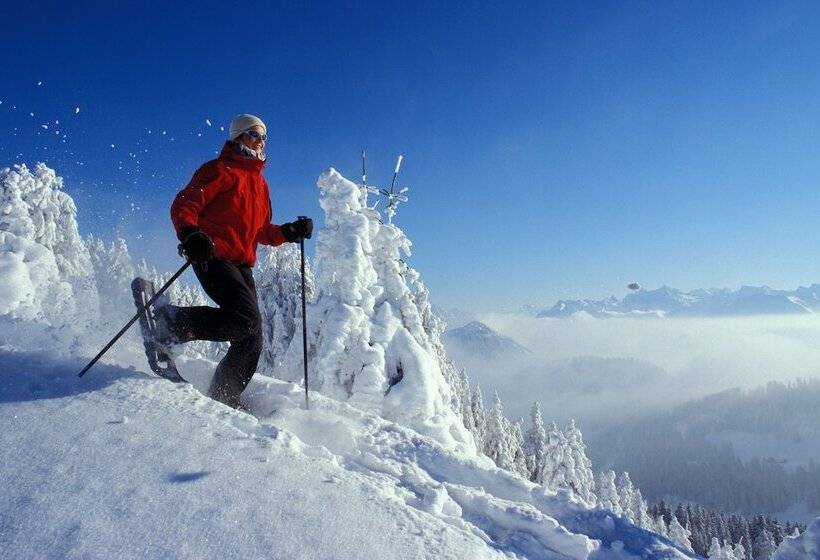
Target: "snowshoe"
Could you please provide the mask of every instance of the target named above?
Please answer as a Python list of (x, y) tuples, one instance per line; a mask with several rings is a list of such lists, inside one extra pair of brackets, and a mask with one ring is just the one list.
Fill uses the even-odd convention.
[(187, 382), (179, 373), (169, 348), (158, 339), (157, 327), (156, 304), (148, 309), (145, 304), (154, 297), (155, 293), (154, 283), (149, 280), (137, 277), (133, 281), (131, 285), (135, 305), (139, 313), (139, 322), (146, 354), (150, 368), (159, 376), (176, 383)]

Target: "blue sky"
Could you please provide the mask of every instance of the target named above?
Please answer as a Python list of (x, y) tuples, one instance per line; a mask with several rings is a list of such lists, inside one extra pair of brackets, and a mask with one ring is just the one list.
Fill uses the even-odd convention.
[(524, 303), (549, 304), (559, 298), (622, 295), (631, 280), (648, 287), (736, 287), (747, 284), (789, 288), (820, 281), (820, 25), (820, 5), (808, 2), (686, 2), (386, 3), (292, 4), (219, 2), (194, 8), (170, 4), (56, 4), (50, 8), (0, 7), (4, 27), (0, 51), (4, 78), (0, 84), (0, 165), (45, 161), (66, 178), (66, 189), (79, 204), (81, 229), (108, 239), (124, 235), (134, 252), (170, 269), (178, 262), (168, 214), (169, 203), (194, 170), (222, 145), (226, 123), (239, 111), (260, 114), (270, 126), (268, 177), (279, 222), (303, 213), (320, 217), (314, 180), (329, 165), (358, 180), (361, 149), (368, 149), (370, 180), (387, 184), (397, 154), (406, 155), (400, 183), (410, 187), (410, 199), (395, 219), (415, 243), (412, 264), (421, 271), (437, 303), (477, 310), (512, 308)]

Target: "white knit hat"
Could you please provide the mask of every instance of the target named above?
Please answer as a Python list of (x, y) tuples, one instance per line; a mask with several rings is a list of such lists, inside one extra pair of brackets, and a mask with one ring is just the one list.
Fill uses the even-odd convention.
[(229, 139), (233, 141), (242, 134), (254, 126), (261, 126), (266, 135), (266, 125), (259, 117), (249, 114), (240, 114), (233, 118), (230, 125)]

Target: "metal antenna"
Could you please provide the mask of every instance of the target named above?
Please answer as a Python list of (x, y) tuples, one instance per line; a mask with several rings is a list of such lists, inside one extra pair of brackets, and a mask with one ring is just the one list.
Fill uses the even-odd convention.
[(381, 193), (388, 198), (388, 204), (385, 209), (385, 213), (388, 218), (388, 223), (392, 223), (392, 219), (396, 212), (399, 203), (408, 202), (408, 197), (404, 194), (408, 189), (407, 187), (403, 188), (397, 193), (395, 193), (395, 185), (403, 159), (403, 155), (399, 155), (394, 169), (394, 173), (392, 178), (390, 191), (382, 190)]
[(395, 182), (400, 170), (400, 167), (403, 159), (403, 155), (399, 155), (396, 164), (394, 171), (393, 177), (391, 183), (390, 194), (392, 195), (394, 191)]

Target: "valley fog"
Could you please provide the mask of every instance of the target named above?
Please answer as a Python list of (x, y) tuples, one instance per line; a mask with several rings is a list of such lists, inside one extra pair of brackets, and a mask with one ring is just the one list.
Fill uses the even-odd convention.
[(773, 380), (783, 381), (820, 376), (820, 315), (763, 316), (730, 318), (615, 318), (599, 319), (582, 315), (566, 319), (538, 318), (506, 314), (488, 314), (479, 318), (493, 329), (527, 347), (532, 355), (507, 356), (494, 360), (476, 360), (448, 345), (448, 352), (458, 364), (466, 368), (472, 380), (480, 383), (488, 400), (497, 389), (510, 416), (526, 416), (534, 399), (542, 402), (546, 419), (563, 421), (573, 416), (583, 423), (597, 424), (634, 416), (636, 410), (647, 413), (732, 387), (755, 387)]

